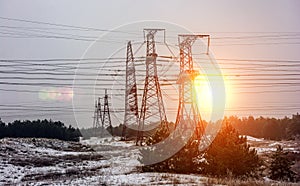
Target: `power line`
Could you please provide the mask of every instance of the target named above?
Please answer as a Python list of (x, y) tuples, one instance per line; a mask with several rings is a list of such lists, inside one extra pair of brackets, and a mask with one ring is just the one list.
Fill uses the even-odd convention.
[(121, 33), (132, 34), (136, 35), (136, 33), (121, 31), (112, 30), (106, 29), (101, 29), (97, 28), (89, 27), (76, 26), (63, 24), (53, 23), (38, 21), (29, 20), (23, 19), (12, 18), (4, 17), (0, 17), (0, 19), (5, 20), (21, 22), (31, 23), (36, 24), (48, 25), (53, 26), (64, 27), (76, 29), (83, 30), (102, 31), (100, 32), (112, 32)]
[[(1, 25), (0, 28), (15, 29), (28, 30), (26, 31), (38, 32), (54, 34), (61, 35), (73, 36), (81, 38), (86, 38), (95, 39), (98, 37), (94, 36), (85, 36), (70, 34), (61, 33), (57, 32), (54, 32), (44, 31), (50, 29), (63, 30), (67, 30), (92, 31), (97, 31), (101, 30), (101, 32), (103, 31), (112, 32), (112, 31), (116, 32), (116, 30), (112, 30), (102, 29), (94, 28), (91, 30), (89, 28), (83, 27), (78, 28), (77, 26), (67, 25), (68, 27), (70, 26), (73, 28), (67, 28), (69, 29), (57, 27), (59, 28), (43, 28), (27, 27), (23, 27), (11, 26)], [(238, 40), (243, 39), (257, 39), (255, 38), (262, 39), (295, 39), (295, 36), (298, 36), (299, 34), (298, 32), (294, 32), (288, 33), (284, 32), (280, 34), (278, 33), (271, 35), (258, 35), (252, 36), (254, 35), (248, 36), (236, 36), (216, 37), (212, 37), (213, 40), (226, 40), (230, 39), (230, 40), (234, 39)], [(39, 22), (28, 20), (6, 18), (4, 19), (15, 21), (27, 22), (31, 23), (33, 22), (37, 24), (43, 24), (46, 22)], [(123, 33), (138, 34), (136, 33), (130, 32), (118, 31), (119, 32)], [(62, 25), (53, 23), (49, 23), (53, 26)], [(172, 36), (168, 36), (168, 38), (176, 38), (178, 37)], [(29, 34), (27, 33), (22, 32), (18, 34)], [(287, 37), (291, 37), (289, 36), (293, 36), (293, 38), (284, 38)], [(76, 27), (76, 29), (74, 28), (72, 27)]]

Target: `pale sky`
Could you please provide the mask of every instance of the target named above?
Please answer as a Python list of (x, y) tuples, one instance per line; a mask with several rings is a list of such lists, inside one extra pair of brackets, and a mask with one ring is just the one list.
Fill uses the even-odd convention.
[[(229, 75), (228, 80), (230, 91), (226, 115), (249, 116), (249, 115), (275, 117), (291, 116), (300, 110), (299, 96), (300, 74), (300, 2), (296, 0), (251, 0), (189, 1), (169, 0), (161, 1), (157, 0), (147, 1), (130, 0), (116, 1), (105, 1), (53, 0), (49, 1), (27, 0), (22, 1), (10, 0), (0, 0), (0, 58), (2, 66), (0, 66), (0, 117), (6, 122), (10, 122), (16, 119), (46, 119), (61, 120), (67, 124), (76, 125), (72, 109), (72, 99), (59, 97), (54, 99), (45, 97), (42, 91), (70, 91), (64, 86), (52, 86), (56, 84), (71, 83), (73, 81), (55, 80), (45, 80), (54, 77), (40, 70), (44, 68), (41, 64), (55, 65), (58, 61), (24, 61), (30, 63), (36, 63), (40, 65), (28, 66), (23, 66), (19, 63), (5, 60), (26, 59), (77, 59), (82, 58), (94, 39), (104, 34), (100, 29), (109, 30), (119, 28), (135, 34), (134, 38), (137, 42), (142, 41), (142, 31), (130, 25), (135, 22), (152, 21), (162, 21), (175, 27), (166, 30), (167, 38), (173, 38), (175, 44), (178, 31), (187, 30), (196, 33), (211, 34), (211, 44), (210, 48), (225, 75)], [(103, 56), (107, 56), (110, 51), (116, 51), (130, 39), (130, 35), (119, 35), (115, 32), (106, 43), (101, 43)], [(92, 125), (94, 98), (92, 94), (88, 99), (80, 98), (82, 104), (79, 108), (85, 111), (80, 115), (81, 119), (80, 127), (88, 127)], [(47, 23), (81, 27), (97, 28), (88, 30), (49, 24)], [(120, 54), (115, 56), (125, 56), (125, 51), (120, 49)], [(37, 86), (29, 83), (47, 83)], [(71, 61), (73, 68), (78, 61)], [(30, 73), (42, 72), (38, 76)], [(86, 54), (92, 53), (93, 47)], [(110, 43), (113, 39), (117, 44)], [(63, 71), (52, 70), (54, 73)], [(74, 98), (78, 98), (74, 91)], [(100, 48), (94, 47), (98, 52)], [(150, 27), (156, 27), (153, 23)], [(23, 83), (27, 85), (19, 85)]]

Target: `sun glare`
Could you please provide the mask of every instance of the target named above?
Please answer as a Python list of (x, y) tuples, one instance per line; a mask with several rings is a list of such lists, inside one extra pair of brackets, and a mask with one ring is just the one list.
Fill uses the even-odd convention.
[[(210, 121), (213, 107), (213, 103), (212, 90), (210, 82), (207, 76), (200, 75), (195, 78), (194, 82), (194, 86), (196, 95), (195, 99), (198, 106), (199, 111), (201, 115), (201, 117), (207, 121)], [(215, 106), (218, 107), (214, 110), (216, 111), (221, 111), (228, 107), (230, 100), (230, 84), (228, 80), (224, 77), (223, 78), (226, 94), (225, 97), (225, 105), (221, 105), (216, 104)], [(219, 93), (215, 94), (213, 95), (219, 95), (217, 94)]]

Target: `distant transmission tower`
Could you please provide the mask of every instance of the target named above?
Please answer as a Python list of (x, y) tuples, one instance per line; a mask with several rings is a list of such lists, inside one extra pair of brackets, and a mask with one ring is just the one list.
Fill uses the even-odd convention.
[(159, 31), (165, 32), (165, 29), (144, 29), (144, 35), (146, 39), (147, 48), (146, 55), (146, 75), (144, 85), (144, 90), (143, 94), (142, 101), (140, 116), (138, 133), (137, 138), (137, 144), (138, 142), (142, 143), (143, 137), (143, 133), (145, 126), (150, 126), (151, 124), (155, 124), (155, 122), (160, 122), (160, 125), (163, 125), (167, 120), (163, 102), (160, 86), (158, 78), (156, 61), (157, 55), (155, 45), (155, 40), (154, 35)]
[(192, 52), (192, 46), (194, 42), (198, 39), (207, 37), (209, 42), (209, 35), (179, 35), (180, 62), (180, 71), (179, 78), (177, 82), (179, 85), (179, 103), (176, 121), (175, 123), (175, 127), (181, 126), (182, 129), (189, 128), (194, 128), (195, 126), (197, 136), (201, 135), (204, 129), (203, 128), (201, 119), (197, 104), (196, 96), (194, 88), (194, 82), (195, 78), (199, 75), (199, 72), (195, 71), (193, 67)]
[(134, 58), (132, 48), (131, 42), (129, 41), (127, 45), (126, 69), (126, 74), (125, 95), (125, 111), (123, 128), (122, 133), (122, 140), (126, 140), (126, 130), (127, 126), (138, 126), (138, 105), (137, 88), (135, 70)]
[(97, 132), (98, 130), (102, 125), (102, 116), (101, 105), (100, 98), (98, 98), (98, 103), (96, 99), (95, 104), (94, 118), (93, 116), (94, 120), (93, 124), (94, 132), (94, 136), (97, 136)]
[(96, 99), (95, 103), (95, 107), (94, 116), (93, 128), (99, 128), (101, 126), (100, 123), (102, 124), (102, 118), (101, 105), (100, 98), (98, 98), (98, 103)]
[(108, 96), (107, 91), (105, 88), (104, 104), (103, 114), (102, 119), (102, 138), (103, 136), (103, 130), (106, 130), (104, 129), (109, 128), (109, 130), (113, 136), (113, 134), (111, 120), (109, 107)]

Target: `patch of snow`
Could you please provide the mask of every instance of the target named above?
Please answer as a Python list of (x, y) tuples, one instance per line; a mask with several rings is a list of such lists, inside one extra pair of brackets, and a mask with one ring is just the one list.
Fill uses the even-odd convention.
[(281, 146), (283, 146), (283, 144), (279, 142), (273, 142), (275, 143), (270, 143), (268, 146), (272, 147), (280, 145)]
[(135, 144), (134, 142), (130, 141), (120, 141), (120, 137), (106, 137), (104, 138), (92, 137), (89, 139), (85, 139), (80, 141), (81, 143), (93, 146), (98, 145), (106, 145), (120, 147), (127, 147), (134, 146)]
[(260, 142), (265, 140), (263, 139), (257, 138), (250, 136), (246, 136), (247, 140), (249, 141), (253, 141)]
[[(258, 154), (260, 154), (268, 152), (272, 152), (276, 151), (276, 148), (265, 148), (255, 147), (256, 150)], [(252, 148), (254, 148), (253, 146)]]

